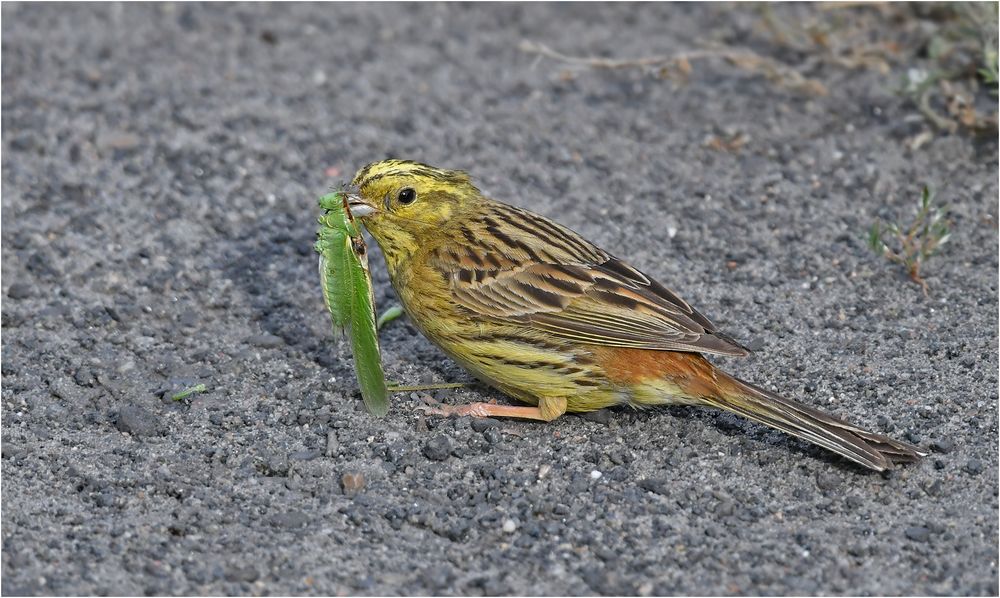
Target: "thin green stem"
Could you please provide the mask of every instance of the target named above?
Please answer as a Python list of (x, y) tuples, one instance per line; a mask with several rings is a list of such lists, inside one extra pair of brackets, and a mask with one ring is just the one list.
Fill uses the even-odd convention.
[(410, 386), (389, 384), (386, 389), (390, 392), (409, 392), (427, 390), (450, 389), (467, 387), (467, 383), (440, 383), (436, 384), (416, 385)]

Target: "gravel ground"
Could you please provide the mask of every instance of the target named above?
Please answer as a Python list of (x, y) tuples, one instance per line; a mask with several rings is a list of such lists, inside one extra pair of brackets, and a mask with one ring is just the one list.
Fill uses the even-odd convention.
[[(684, 51), (707, 39), (794, 61), (759, 33), (757, 13), (724, 5), (405, 5), (3, 5), (2, 594), (997, 594), (998, 491), (997, 460), (997, 144), (960, 135), (936, 136), (914, 151), (912, 142), (927, 126), (895, 89), (898, 75), (820, 65), (811, 72), (831, 89), (827, 97), (810, 97), (719, 61), (698, 62), (684, 86), (637, 71), (576, 70), (520, 51), (521, 39), (544, 42), (566, 53), (628, 57)], [(312, 254), (317, 197), (368, 162), (390, 155), (469, 170), (489, 194), (554, 217), (676, 289), (756, 354), (746, 359), (716, 360), (736, 374), (933, 450), (923, 462), (879, 475), (736, 417), (687, 408), (567, 416), (551, 423), (422, 419), (413, 408), (418, 397), (396, 395), (389, 417), (376, 421), (361, 408), (347, 344), (332, 341)], [(937, 185), (953, 207), (954, 240), (926, 266), (930, 297), (863, 243), (873, 219), (910, 218), (923, 181)], [(404, 320), (382, 331), (389, 379), (405, 383), (469, 380)], [(379, 256), (373, 262), (377, 301), (383, 309), (395, 301)], [(474, 386), (433, 396), (458, 402), (501, 397)], [(746, 145), (726, 152), (709, 141), (742, 135)], [(175, 402), (172, 395), (201, 382), (208, 390)], [(777, 13), (793, 21), (804, 7), (777, 6)]]

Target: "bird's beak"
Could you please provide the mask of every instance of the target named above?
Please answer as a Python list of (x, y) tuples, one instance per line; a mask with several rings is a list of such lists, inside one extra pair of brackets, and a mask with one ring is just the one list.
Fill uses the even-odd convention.
[(348, 206), (353, 216), (357, 218), (363, 218), (372, 214), (377, 211), (376, 207), (365, 201), (359, 196), (355, 194), (350, 194), (347, 196), (348, 202)]

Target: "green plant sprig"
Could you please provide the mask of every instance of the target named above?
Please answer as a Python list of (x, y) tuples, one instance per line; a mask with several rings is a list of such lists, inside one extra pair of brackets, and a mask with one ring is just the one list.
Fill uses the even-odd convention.
[(947, 219), (948, 206), (934, 207), (934, 193), (928, 186), (924, 186), (919, 203), (916, 217), (907, 228), (894, 223), (884, 224), (878, 220), (873, 224), (868, 237), (868, 245), (876, 253), (891, 261), (903, 265), (911, 279), (922, 287), (924, 294), (928, 295), (928, 285), (921, 274), (921, 268), (924, 262), (937, 252), (950, 238), (950, 225)]

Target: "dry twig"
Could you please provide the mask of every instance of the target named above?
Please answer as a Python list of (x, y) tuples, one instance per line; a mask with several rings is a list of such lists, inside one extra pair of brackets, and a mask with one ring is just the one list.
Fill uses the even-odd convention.
[(688, 51), (666, 56), (652, 56), (633, 59), (615, 59), (595, 57), (583, 57), (566, 55), (540, 43), (524, 40), (519, 45), (519, 49), (525, 53), (534, 54), (570, 64), (584, 67), (609, 70), (635, 68), (653, 68), (658, 70), (660, 76), (686, 76), (691, 70), (691, 62), (699, 60), (721, 59), (737, 67), (748, 71), (762, 74), (773, 82), (791, 90), (812, 95), (827, 95), (827, 89), (821, 82), (806, 77), (794, 69), (773, 59), (764, 57), (747, 50), (738, 50), (715, 48)]

